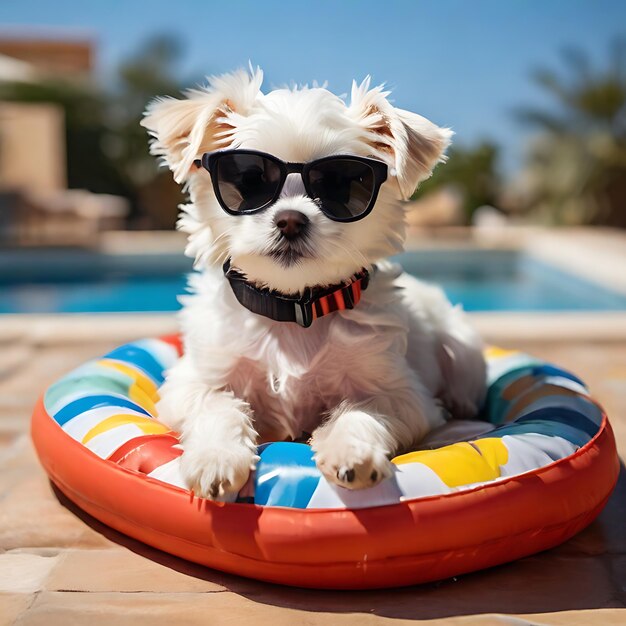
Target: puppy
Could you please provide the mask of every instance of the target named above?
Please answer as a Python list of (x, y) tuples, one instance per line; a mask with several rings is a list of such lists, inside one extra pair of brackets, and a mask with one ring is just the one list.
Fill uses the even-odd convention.
[(232, 500), (246, 482), (257, 460), (256, 445), (262, 440), (293, 440), (309, 436), (316, 464), (328, 481), (349, 489), (370, 487), (392, 475), (391, 457), (414, 446), (429, 430), (442, 424), (449, 413), (461, 419), (475, 416), (485, 393), (485, 367), (480, 340), (458, 307), (452, 307), (439, 288), (418, 281), (382, 259), (402, 250), (405, 233), (404, 201), (444, 158), (452, 133), (416, 114), (393, 107), (381, 87), (371, 87), (369, 78), (352, 86), (349, 103), (324, 88), (293, 88), (261, 93), (262, 71), (251, 68), (211, 78), (206, 88), (189, 91), (184, 99), (160, 98), (149, 105), (142, 123), (152, 136), (151, 152), (159, 156), (188, 191), (190, 203), (182, 206), (178, 228), (189, 235), (186, 254), (194, 258), (197, 271), (191, 275), (180, 318), (185, 354), (167, 374), (158, 405), (159, 417), (182, 434), (181, 468), (191, 490), (205, 498)]

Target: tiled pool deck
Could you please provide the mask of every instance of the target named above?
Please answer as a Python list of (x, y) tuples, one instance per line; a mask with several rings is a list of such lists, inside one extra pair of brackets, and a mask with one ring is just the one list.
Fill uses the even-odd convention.
[[(394, 590), (359, 592), (325, 592), (285, 588), (231, 576), (182, 561), (120, 535), (76, 510), (52, 489), (33, 452), (28, 433), (30, 413), (37, 397), (49, 383), (80, 363), (134, 337), (169, 332), (174, 328), (172, 318), (161, 316), (124, 317), (97, 316), (73, 319), (8, 317), (0, 321), (0, 587), (0, 625), (118, 625), (271, 624), (275, 626), (298, 624), (407, 624), (420, 620), (435, 624), (583, 624), (626, 625), (626, 477), (623, 471), (617, 488), (603, 513), (589, 528), (559, 548), (499, 567), (439, 583)], [(623, 313), (610, 316), (476, 316), (476, 321), (487, 340), (532, 353), (573, 370), (586, 381), (611, 418), (622, 459), (626, 453), (626, 321)]]

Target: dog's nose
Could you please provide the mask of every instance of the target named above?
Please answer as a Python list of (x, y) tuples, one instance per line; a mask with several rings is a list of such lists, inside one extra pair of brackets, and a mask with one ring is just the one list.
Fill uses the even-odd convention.
[(309, 222), (309, 218), (301, 212), (294, 210), (280, 210), (275, 217), (275, 222), (283, 237), (285, 237), (288, 241), (294, 239), (303, 234), (304, 230)]

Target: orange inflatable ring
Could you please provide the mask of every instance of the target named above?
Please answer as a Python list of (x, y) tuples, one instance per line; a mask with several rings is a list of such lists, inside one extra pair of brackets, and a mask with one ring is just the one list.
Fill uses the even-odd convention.
[(350, 589), (392, 587), (442, 579), (509, 561), (558, 545), (588, 525), (600, 513), (616, 483), (619, 467), (613, 434), (606, 417), (576, 376), (521, 353), (492, 349), (487, 352), (490, 386), (483, 418), (492, 423), (489, 431), (470, 441), (462, 441), (433, 450), (421, 450), (394, 459), (396, 475), (371, 489), (350, 491), (329, 484), (318, 474), (307, 445), (281, 442), (261, 446), (259, 466), (234, 503), (218, 503), (195, 498), (186, 490), (179, 473), (180, 448), (177, 436), (155, 418), (154, 404), (164, 371), (180, 356), (180, 345), (177, 336), (130, 343), (76, 369), (49, 388), (34, 410), (31, 435), (43, 467), (60, 490), (87, 513), (122, 533), (183, 558), (224, 571), (271, 582), (304, 587)]

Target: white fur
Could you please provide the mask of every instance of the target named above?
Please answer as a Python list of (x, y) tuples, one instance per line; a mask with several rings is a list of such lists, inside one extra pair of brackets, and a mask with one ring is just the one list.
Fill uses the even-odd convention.
[[(353, 86), (350, 104), (323, 88), (281, 89), (261, 94), (262, 72), (252, 69), (210, 79), (208, 87), (190, 92), (185, 100), (161, 99), (150, 105), (143, 123), (153, 136), (152, 149), (185, 185), (192, 201), (183, 207), (178, 227), (189, 234), (187, 253), (195, 259), (197, 272), (190, 277), (191, 296), (184, 296), (180, 318), (186, 355), (168, 372), (158, 407), (161, 418), (182, 432), (183, 471), (191, 488), (203, 497), (230, 498), (243, 486), (257, 459), (256, 446), (259, 440), (298, 438), (303, 431), (311, 434), (317, 465), (327, 478), (347, 488), (369, 487), (390, 474), (390, 456), (417, 443), (431, 428), (441, 425), (448, 412), (458, 417), (471, 417), (484, 399), (485, 371), (480, 339), (468, 324), (460, 308), (453, 308), (439, 289), (402, 274), (400, 269), (380, 260), (401, 250), (406, 233), (403, 202), (443, 157), (452, 133), (419, 116), (393, 107), (381, 87), (370, 88), (369, 79)], [(266, 151), (286, 161), (305, 162), (331, 154), (355, 154), (384, 160), (391, 170), (372, 213), (358, 222), (340, 223), (329, 220), (306, 194), (299, 175), (290, 175), (277, 203), (254, 215), (230, 216), (221, 209), (214, 196), (209, 173), (192, 165), (202, 153), (221, 147), (239, 147)], [(336, 284), (375, 263), (379, 266), (356, 309), (337, 312), (316, 320), (309, 329), (255, 315), (239, 304), (220, 268), (227, 257), (256, 284), (294, 295), (308, 286)], [(285, 208), (298, 210), (310, 218), (310, 236), (302, 245), (303, 256), (293, 263), (279, 263), (269, 252), (290, 245), (281, 240), (273, 219), (277, 212)]]

